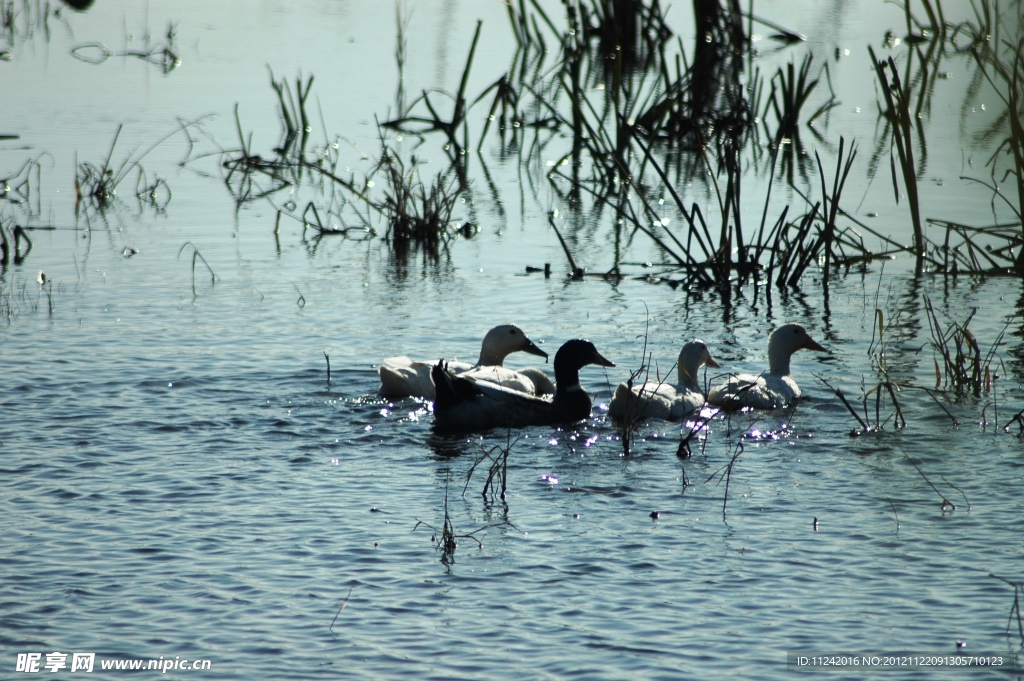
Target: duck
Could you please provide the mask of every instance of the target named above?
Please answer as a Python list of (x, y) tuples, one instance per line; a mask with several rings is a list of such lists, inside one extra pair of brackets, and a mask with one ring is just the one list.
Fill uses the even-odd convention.
[(706, 344), (700, 340), (694, 340), (685, 344), (680, 351), (677, 362), (677, 383), (673, 385), (666, 382), (650, 381), (630, 387), (627, 383), (619, 383), (609, 407), (609, 416), (618, 421), (651, 418), (672, 421), (680, 420), (703, 407), (706, 402), (704, 392), (698, 380), (698, 373), (702, 364), (716, 369), (722, 367), (712, 356)]
[(433, 381), (436, 387), (434, 410), (435, 426), (444, 429), (469, 430), (484, 430), (495, 427), (515, 427), (573, 423), (590, 417), (592, 400), (580, 385), (579, 370), (588, 365), (615, 367), (614, 363), (602, 356), (591, 341), (576, 339), (567, 342), (560, 347), (554, 357), (555, 391), (551, 398), (534, 396), (483, 381), (475, 380), (451, 373), (442, 360), (431, 368)]
[[(513, 324), (504, 324), (492, 328), (484, 337), (479, 358), (476, 364), (454, 361), (448, 363), (449, 371), (488, 381), (530, 394), (537, 394), (538, 389), (545, 390), (547, 385), (536, 386), (530, 375), (522, 374), (503, 366), (504, 359), (513, 352), (521, 351), (548, 359), (548, 355), (533, 343), (519, 327)], [(431, 363), (414, 361), (405, 356), (384, 358), (378, 370), (381, 379), (380, 394), (386, 398), (395, 399), (414, 397), (434, 400), (435, 390), (431, 377)], [(548, 379), (549, 392), (555, 392)], [(536, 369), (537, 374), (543, 375), (542, 370)]]
[(756, 409), (775, 409), (789, 405), (801, 395), (800, 388), (791, 375), (790, 364), (792, 355), (799, 350), (804, 349), (828, 352), (811, 337), (803, 325), (796, 323), (788, 323), (774, 330), (770, 336), (768, 345), (769, 371), (760, 375), (743, 374), (730, 376), (727, 381), (710, 390), (707, 399), (709, 404), (727, 409), (751, 408)]

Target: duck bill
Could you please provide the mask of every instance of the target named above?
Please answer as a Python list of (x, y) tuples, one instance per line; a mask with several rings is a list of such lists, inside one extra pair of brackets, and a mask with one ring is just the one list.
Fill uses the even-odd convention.
[(596, 365), (606, 367), (615, 367), (615, 364), (601, 355), (600, 353), (595, 350), (591, 359), (590, 363)]
[(705, 361), (705, 365), (711, 368), (715, 368), (716, 369), (721, 368), (721, 365), (712, 357), (709, 354)]
[(538, 347), (531, 341), (527, 341), (528, 344), (521, 351), (534, 355), (543, 357), (547, 363), (548, 358), (548, 354), (544, 351)]
[(802, 347), (804, 349), (813, 350), (823, 352), (828, 352), (825, 348), (808, 336), (807, 340)]

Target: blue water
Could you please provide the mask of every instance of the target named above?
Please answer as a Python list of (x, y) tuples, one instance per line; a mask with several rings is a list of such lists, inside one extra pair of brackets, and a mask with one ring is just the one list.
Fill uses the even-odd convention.
[[(451, 260), (396, 268), (381, 240), (308, 239), (287, 219), (274, 239), (274, 208), (259, 202), (236, 211), (212, 164), (178, 168), (180, 141), (148, 162), (175, 190), (164, 215), (124, 200), (106, 214), (75, 219), (68, 206), (69, 175), (47, 175), (44, 185), (56, 231), (34, 231), (30, 257), (0, 273), (0, 518), (0, 678), (15, 678), (18, 653), (95, 652), (99, 678), (122, 678), (127, 672), (101, 672), (100, 658), (210, 659), (210, 671), (169, 671), (168, 678), (267, 679), (350, 678), (788, 678), (787, 653), (954, 653), (959, 640), (973, 653), (1019, 654), (1021, 641), (1008, 620), (1015, 591), (989, 574), (1022, 582), (1024, 448), (1016, 425), (1002, 429), (1024, 405), (1019, 280), (913, 278), (901, 259), (835, 279), (826, 300), (815, 272), (790, 292), (748, 286), (739, 294), (687, 292), (638, 280), (568, 282), (560, 276), (562, 254), (546, 223), (547, 200), (520, 202), (513, 173), (500, 169), (507, 221), (480, 190), (469, 209), (483, 217), (480, 235), (454, 243)], [(584, 368), (581, 380), (596, 402), (592, 419), (570, 430), (545, 427), (455, 437), (434, 435), (429, 404), (379, 399), (376, 366), (385, 355), (473, 358), (488, 327), (512, 320), (551, 353), (566, 338), (588, 336), (617, 368)], [(614, 386), (640, 364), (644, 341), (665, 374), (685, 340), (700, 336), (729, 371), (761, 371), (768, 331), (784, 321), (801, 321), (831, 354), (799, 353), (793, 367), (807, 397), (794, 410), (715, 417), (689, 459), (678, 458), (679, 424), (641, 424), (629, 456), (604, 412)], [(106, 149), (117, 120), (146, 120), (155, 106), (217, 111), (229, 146), (234, 100), (274, 113), (261, 54), (229, 57), (225, 38), (215, 44), (226, 64), (220, 91), (186, 100), (171, 96), (198, 70), (210, 77), (211, 36), (234, 25), (150, 2), (148, 18), (155, 34), (175, 18), (185, 57), (180, 72), (165, 77), (134, 61), (90, 67), (90, 78), (148, 82), (149, 94), (106, 111), (102, 140), (54, 130), (55, 167)], [(931, 338), (921, 302), (927, 294), (943, 322), (967, 320), (986, 351), (1010, 322), (997, 356), (995, 388), (978, 396), (938, 396), (957, 424), (921, 389), (935, 387)], [(873, 335), (877, 307), (886, 319), (885, 359), (908, 424), (895, 429), (886, 399), (882, 431), (851, 438), (858, 423), (815, 375), (842, 389), (855, 405), (879, 382)], [(321, 11), (332, 30), (359, 20), (362, 3), (313, 3), (238, 19), (242, 46), (270, 25)], [(71, 69), (61, 42), (35, 41), (9, 69), (39, 68), (55, 80)], [(79, 43), (98, 19), (114, 17), (108, 41), (145, 18), (114, 5), (70, 18)], [(511, 441), (506, 499), (482, 495), (487, 464), (475, 461)], [(611, 260), (603, 233), (593, 226), (574, 234), (578, 256), (598, 271)], [(462, 60), (463, 43), (418, 65), (427, 80)], [(921, 670), (913, 678), (1018, 678), (1005, 672)], [(436, 545), (446, 515), (460, 540), (448, 565)], [(323, 104), (324, 111), (371, 119), (375, 106)], [(828, 678), (907, 678), (857, 669), (828, 673)], [(468, 5), (452, 4), (443, 15), (474, 25)], [(217, 279), (200, 262), (193, 279), (189, 242), (202, 253)], [(556, 277), (525, 273), (525, 265), (555, 264)], [(5, 170), (25, 155), (12, 144), (1, 155)], [(259, 91), (223, 86), (241, 72)], [(30, 114), (18, 108), (4, 124), (17, 131)], [(302, 64), (327, 82), (330, 70), (312, 58)], [(390, 7), (376, 27), (393, 42)], [(391, 42), (379, 46), (382, 68), (390, 68)], [(417, 5), (418, 22), (442, 21)], [(44, 136), (18, 143), (39, 151)]]

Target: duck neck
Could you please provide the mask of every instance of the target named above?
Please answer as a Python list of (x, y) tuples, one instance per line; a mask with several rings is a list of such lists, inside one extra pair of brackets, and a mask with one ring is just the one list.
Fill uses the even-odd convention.
[(567, 366), (563, 363), (559, 363), (556, 358), (554, 369), (556, 384), (556, 396), (565, 394), (571, 390), (580, 388), (579, 373), (579, 368)]
[(486, 343), (482, 345), (477, 366), (503, 366), (503, 362), (508, 353), (504, 353), (498, 350), (491, 348), (490, 349)]
[(699, 369), (699, 365), (693, 366), (681, 358), (678, 364), (678, 378), (677, 385), (691, 389), (698, 390), (699, 388), (697, 377)]
[(771, 374), (783, 376), (790, 374), (790, 366), (791, 354), (776, 347), (769, 347), (769, 370)]

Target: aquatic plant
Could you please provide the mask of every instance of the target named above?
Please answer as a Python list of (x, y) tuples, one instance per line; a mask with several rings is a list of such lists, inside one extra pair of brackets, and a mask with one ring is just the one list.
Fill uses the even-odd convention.
[(998, 372), (993, 366), (997, 361), (996, 350), (1001, 344), (1006, 330), (1016, 317), (1011, 318), (987, 351), (983, 353), (976, 336), (968, 327), (977, 312), (975, 307), (963, 323), (952, 321), (943, 329), (929, 296), (924, 296), (925, 309), (930, 331), (932, 346), (936, 354), (935, 361), (936, 390), (941, 386), (958, 394), (969, 390), (976, 398), (991, 391)]
[(42, 170), (41, 157), (25, 160), (18, 170), (0, 178), (0, 201), (15, 207), (23, 214), (27, 221), (39, 217), (42, 213), (41, 199), (42, 195)]
[(13, 220), (8, 220), (7, 223), (0, 222), (0, 268), (6, 268), (12, 261), (16, 265), (21, 265), (32, 248), (32, 242), (27, 233), (25, 228), (16, 224), (12, 225)]
[(436, 259), (454, 233), (450, 229), (451, 216), (460, 195), (457, 178), (449, 178), (444, 171), (434, 176), (428, 188), (420, 177), (417, 166), (406, 167), (398, 154), (385, 145), (377, 169), (385, 176), (387, 187), (383, 199), (371, 202), (372, 206), (386, 218), (388, 226), (385, 236), (399, 260), (405, 259), (409, 253), (421, 247), (430, 258)]
[(1020, 642), (1019, 646), (1024, 649), (1024, 614), (1022, 616), (1021, 603), (1024, 598), (1024, 582), (1015, 582), (991, 573), (988, 576), (1003, 582), (1013, 588), (1013, 600), (1008, 615), (1005, 633), (1009, 639), (1012, 624), (1016, 624), (1017, 634)]
[(418, 135), (422, 135), (434, 131), (442, 131), (449, 142), (444, 146), (453, 166), (459, 170), (460, 177), (465, 181), (466, 150), (470, 147), (466, 117), (468, 109), (466, 94), (466, 90), (483, 22), (478, 21), (457, 92), (453, 94), (437, 91), (453, 100), (453, 107), (449, 117), (442, 116), (430, 98), (430, 92), (425, 91), (407, 106), (410, 111), (421, 102), (430, 114), (414, 116), (402, 111), (398, 112), (401, 117), (383, 122), (382, 126)]
[(191, 247), (192, 251), (191, 266), (191, 276), (193, 296), (196, 296), (195, 281), (195, 273), (197, 261), (201, 261), (207, 269), (211, 278), (211, 285), (215, 284), (217, 279), (216, 275), (206, 260), (201, 254), (196, 246), (190, 242), (185, 242), (179, 250), (178, 255), (178, 259), (186, 248)]
[[(1024, 119), (1024, 37), (1018, 37), (1014, 40), (987, 39), (988, 34), (982, 34), (983, 28), (969, 25), (975, 38), (971, 43), (970, 50), (980, 74), (991, 86), (1003, 104), (1004, 109), (980, 136), (982, 141), (1002, 138), (987, 162), (990, 169), (991, 187), (995, 196), (999, 196), (1020, 220), (1024, 220), (1024, 164)], [(1016, 194), (1016, 205), (1002, 195), (998, 186), (1010, 178)], [(1001, 159), (1009, 160), (1007, 164), (1000, 164)]]
[(1019, 438), (1024, 437), (1024, 408), (1015, 414), (1003, 427), (1003, 431), (1009, 432), (1010, 426), (1014, 423), (1018, 423), (1018, 430), (1017, 437)]
[(88, 162), (76, 162), (75, 190), (76, 194), (75, 214), (84, 206), (102, 212), (109, 208), (116, 197), (117, 189), (133, 170), (138, 171), (134, 195), (140, 201), (140, 205), (148, 205), (161, 212), (166, 208), (171, 199), (170, 189), (166, 181), (158, 177), (149, 180), (141, 164), (142, 159), (178, 132), (170, 133), (140, 152), (136, 149), (129, 153), (118, 165), (113, 160), (115, 149), (124, 125), (119, 124), (105, 159), (98, 165)]
[(482, 453), (474, 462), (467, 472), (465, 485), (462, 493), (464, 497), (474, 473), (478, 466), (486, 461), (488, 465), (487, 475), (481, 491), (481, 496), (486, 500), (490, 497), (497, 496), (502, 502), (506, 502), (506, 495), (508, 484), (508, 459), (514, 445), (519, 441), (522, 436), (517, 434), (513, 440), (510, 429), (506, 434), (506, 441), (504, 445), (496, 445), (488, 449), (481, 447)]
[[(282, 139), (274, 151), (282, 157), (302, 158), (311, 129), (306, 107), (314, 79), (312, 73), (304, 83), (301, 73), (297, 76), (293, 90), (285, 79), (275, 80), (272, 70), (268, 68), (271, 86), (277, 96), (279, 116), (282, 123)], [(297, 164), (296, 168), (301, 168), (301, 164)]]
[(0, 4), (0, 38), (13, 48), (22, 42), (27, 42), (34, 39), (36, 35), (42, 35), (48, 42), (52, 30), (50, 22), (53, 21), (67, 24), (67, 19), (62, 16), (59, 7), (53, 7), (50, 3), (39, 0), (3, 0)]
[[(642, 415), (641, 400), (629, 400), (627, 404), (626, 414), (622, 417), (618, 425), (621, 434), (623, 455), (627, 457), (631, 454), (632, 441), (635, 431)], [(653, 356), (648, 349), (650, 318), (648, 309), (647, 311), (640, 358), (640, 365), (631, 372), (625, 383), (630, 392), (638, 378), (643, 377), (643, 384), (648, 383)]]
[[(916, 273), (921, 274), (924, 262), (923, 256), (926, 246), (921, 218), (913, 146), (914, 131), (923, 136), (920, 125), (912, 125), (910, 93), (904, 88), (894, 61), (891, 57), (884, 61), (880, 61), (875, 54), (873, 48), (868, 47), (886, 106), (879, 109), (891, 128), (891, 139), (896, 148), (911, 216), (914, 243), (913, 251), (916, 256)], [(896, 203), (899, 203), (900, 194), (896, 171), (896, 162), (890, 151), (892, 179)]]
[(728, 527), (727, 516), (727, 511), (728, 493), (734, 468), (737, 462), (744, 451), (744, 444), (741, 439), (736, 445), (730, 458), (727, 464), (706, 478), (705, 483), (707, 483), (718, 477), (718, 484), (725, 480), (725, 487), (723, 495), (722, 512), (723, 523)]
[(488, 528), (485, 526), (467, 534), (457, 534), (451, 521), (448, 509), (448, 485), (446, 479), (445, 491), (443, 501), (443, 519), (441, 531), (428, 523), (418, 520), (414, 526), (413, 531), (422, 525), (432, 530), (431, 542), (435, 544), (441, 555), (440, 562), (448, 568), (455, 562), (455, 552), (461, 539), (470, 539), (478, 544), (478, 548), (482, 548), (482, 542), (473, 535)]
[[(815, 374), (816, 378), (826, 386), (840, 401), (860, 426), (860, 430), (855, 429), (849, 434), (854, 437), (882, 430), (889, 421), (893, 421), (893, 427), (898, 430), (906, 426), (907, 422), (897, 396), (900, 391), (900, 386), (887, 378), (868, 389), (862, 384), (863, 419), (858, 413), (841, 389), (833, 386), (820, 375)], [(883, 418), (884, 395), (888, 395), (892, 411)], [(869, 400), (874, 395), (874, 420), (870, 418)]]
[[(77, 45), (71, 49), (71, 56), (79, 60), (91, 64), (100, 64), (112, 57), (126, 58), (130, 57), (139, 59), (145, 62), (159, 66), (164, 75), (170, 74), (182, 64), (176, 47), (177, 27), (174, 22), (169, 22), (166, 29), (164, 41), (151, 44), (151, 37), (148, 31), (144, 33), (143, 38), (144, 44), (139, 48), (115, 52), (106, 47), (103, 43), (95, 42), (84, 43)], [(129, 39), (126, 35), (125, 42), (127, 43)]]
[[(286, 79), (276, 80), (272, 70), (268, 68), (271, 87), (276, 96), (278, 117), (281, 127), (279, 143), (273, 149), (273, 158), (265, 158), (252, 150), (252, 134), (244, 135), (237, 103), (234, 112), (235, 124), (239, 145), (238, 149), (222, 151), (222, 167), (228, 171), (224, 178), (224, 182), (239, 204), (265, 198), (288, 186), (299, 184), (303, 181), (303, 173), (312, 162), (305, 158), (306, 148), (311, 130), (307, 106), (314, 78), (311, 74), (305, 81), (300, 73), (296, 78), (294, 88)], [(269, 179), (270, 184), (265, 187), (258, 182), (260, 177)]]
[[(779, 154), (783, 163), (783, 173), (790, 184), (794, 184), (794, 169), (798, 167), (803, 154), (803, 146), (800, 136), (800, 126), (803, 110), (820, 81), (821, 77), (820, 73), (827, 73), (827, 64), (823, 66), (816, 78), (810, 80), (810, 72), (814, 55), (808, 54), (804, 57), (798, 72), (792, 60), (784, 69), (780, 67), (770, 81), (770, 89), (763, 114), (764, 124), (771, 137), (773, 156)], [(812, 125), (816, 119), (839, 104), (833, 92), (830, 97), (813, 113), (806, 120), (806, 125)], [(773, 113), (776, 121), (776, 130), (771, 134), (767, 120), (769, 113)]]

